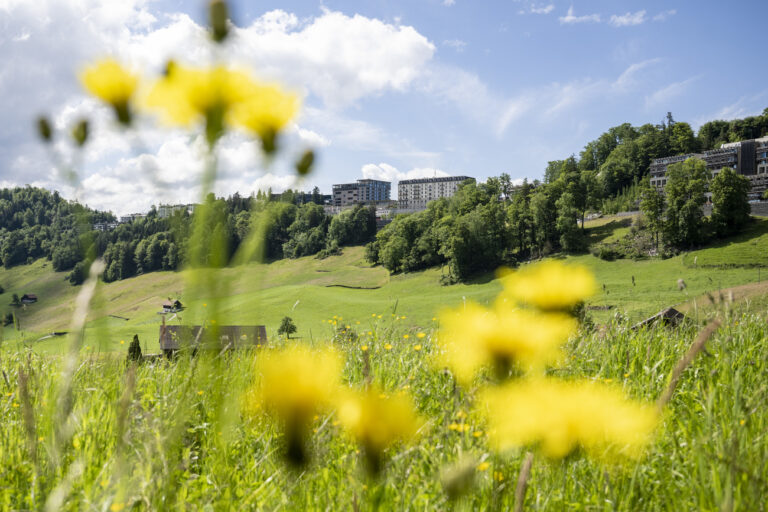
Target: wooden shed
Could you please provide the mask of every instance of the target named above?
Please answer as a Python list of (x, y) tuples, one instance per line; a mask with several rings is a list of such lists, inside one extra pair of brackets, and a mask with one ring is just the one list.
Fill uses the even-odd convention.
[(169, 355), (178, 350), (185, 347), (200, 348), (207, 348), (217, 350), (232, 348), (257, 347), (267, 341), (266, 329), (264, 325), (241, 326), (222, 325), (215, 328), (204, 328), (198, 325), (194, 326), (176, 325), (160, 325), (159, 340), (160, 348), (165, 354)]
[(639, 329), (642, 327), (649, 327), (655, 324), (659, 325), (676, 326), (680, 324), (685, 318), (684, 314), (672, 307), (669, 307), (650, 317), (634, 325), (631, 329)]

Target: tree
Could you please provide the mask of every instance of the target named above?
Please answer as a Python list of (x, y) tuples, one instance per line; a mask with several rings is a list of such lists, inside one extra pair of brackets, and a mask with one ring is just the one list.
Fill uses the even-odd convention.
[(651, 186), (649, 182), (645, 181), (641, 190), (640, 209), (646, 219), (647, 223), (655, 242), (655, 246), (658, 252), (659, 241), (659, 237), (664, 228), (664, 196), (659, 190)]
[(698, 142), (690, 125), (684, 122), (675, 122), (671, 131), (671, 138), (670, 143), (673, 154), (685, 154), (695, 152), (698, 148)]
[(21, 303), (19, 297), (15, 292), (12, 296), (11, 305), (13, 306), (20, 307), (21, 305)]
[(578, 211), (576, 207), (575, 199), (572, 193), (565, 191), (556, 202), (557, 214), (557, 219), (556, 223), (557, 229), (560, 234), (560, 245), (565, 252), (574, 252), (578, 250), (580, 240), (577, 222)]
[(280, 335), (285, 334), (288, 339), (290, 339), (290, 335), (296, 332), (297, 328), (293, 321), (290, 317), (285, 316), (282, 320), (277, 332), (279, 336)]
[(702, 240), (704, 220), (702, 207), (706, 200), (705, 195), (709, 178), (709, 172), (704, 161), (697, 158), (690, 158), (682, 162), (669, 165), (667, 172), (668, 181), (665, 189), (667, 206), (667, 221), (665, 225), (666, 236), (672, 245), (679, 247), (692, 246)]
[(127, 359), (130, 363), (130, 361), (137, 361), (135, 362), (141, 361), (142, 357), (142, 352), (139, 340), (138, 335), (134, 335), (133, 339), (128, 348), (128, 354)]
[(739, 231), (741, 227), (749, 221), (750, 207), (748, 200), (748, 194), (751, 187), (749, 179), (726, 167), (721, 170), (713, 179), (710, 187), (713, 205), (712, 221), (719, 236), (732, 234)]

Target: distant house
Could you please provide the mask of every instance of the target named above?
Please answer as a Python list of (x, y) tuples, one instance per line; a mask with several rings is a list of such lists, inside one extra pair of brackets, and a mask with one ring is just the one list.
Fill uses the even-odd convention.
[(35, 303), (39, 300), (35, 294), (25, 294), (20, 298), (20, 302), (23, 304), (30, 304)]
[(184, 310), (183, 304), (178, 300), (171, 302), (167, 302), (163, 303), (162, 307), (163, 309), (162, 313), (175, 313)]
[(164, 323), (160, 326), (159, 335), (159, 345), (164, 354), (169, 356), (182, 348), (223, 350), (250, 347), (259, 348), (267, 342), (266, 328), (262, 325), (240, 326), (232, 326), (222, 325), (215, 328), (189, 325), (168, 325)]

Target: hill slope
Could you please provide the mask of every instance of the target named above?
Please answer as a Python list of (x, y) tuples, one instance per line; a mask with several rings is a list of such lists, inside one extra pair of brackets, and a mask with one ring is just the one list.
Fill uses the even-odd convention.
[[(390, 276), (384, 268), (371, 266), (364, 261), (362, 247), (346, 248), (342, 255), (320, 260), (310, 257), (224, 269), (216, 272), (220, 298), (201, 293), (197, 300), (193, 297), (191, 284), (196, 275), (191, 272), (157, 272), (99, 286), (89, 318), (86, 341), (95, 351), (123, 350), (134, 334), (138, 334), (146, 350), (156, 351), (161, 304), (170, 297), (180, 298), (188, 308), (177, 316), (169, 316), (169, 323), (199, 323), (214, 317), (222, 324), (265, 324), (270, 335), (274, 334), (283, 316), (292, 316), (298, 328), (297, 337), (329, 337), (334, 327), (328, 322), (335, 314), (338, 323), (360, 331), (369, 329), (373, 323), (390, 323), (400, 329), (428, 329), (435, 325), (432, 319), (444, 307), (457, 306), (467, 299), (488, 304), (500, 290), (500, 284), (490, 275), (471, 283), (446, 286), (440, 284), (441, 270), (437, 268), (410, 274)], [(605, 262), (590, 255), (567, 257), (568, 261), (586, 265), (595, 273), (600, 289), (589, 305), (611, 307), (590, 312), (599, 322), (620, 310), (636, 321), (667, 306), (686, 302), (703, 294), (759, 281), (759, 268), (749, 268), (752, 260), (759, 265), (768, 251), (768, 219), (755, 222), (749, 233), (696, 252), (706, 255), (706, 261), (730, 261), (732, 254), (741, 254), (743, 267), (706, 268), (691, 265), (691, 254), (666, 260)], [(62, 273), (53, 272), (48, 261), (40, 260), (32, 264), (0, 270), (0, 282), (7, 290), (0, 298), (1, 307), (19, 312), (21, 332), (8, 327), (3, 330), (5, 341), (30, 341), (41, 350), (60, 351), (66, 339), (59, 337), (36, 341), (50, 332), (68, 330), (79, 288), (70, 286)], [(36, 293), (39, 303), (16, 310), (7, 306), (13, 294)], [(610, 236), (603, 223), (589, 228), (601, 231), (599, 237)], [(626, 230), (625, 222), (615, 222), (612, 229)], [(687, 284), (684, 290), (678, 290), (678, 278)], [(755, 300), (757, 289), (748, 298)]]

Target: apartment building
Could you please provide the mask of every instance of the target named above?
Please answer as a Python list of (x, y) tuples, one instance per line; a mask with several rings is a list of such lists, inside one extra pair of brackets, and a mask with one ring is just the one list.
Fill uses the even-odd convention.
[(405, 210), (413, 210), (426, 209), (427, 203), (443, 197), (448, 198), (454, 196), (460, 184), (466, 180), (473, 180), (475, 179), (467, 176), (454, 176), (452, 177), (440, 177), (405, 180), (400, 181), (398, 185), (398, 196), (399, 208)]
[(340, 207), (349, 206), (357, 204), (365, 204), (376, 203), (390, 200), (391, 186), (391, 182), (369, 179), (361, 179), (355, 183), (337, 184), (333, 185), (331, 206)]
[(702, 159), (713, 177), (724, 168), (731, 168), (749, 179), (751, 183), (750, 199), (759, 199), (768, 186), (768, 136), (758, 139), (741, 141), (723, 144), (720, 148), (702, 152), (663, 158), (652, 160), (650, 167), (650, 184), (662, 190), (667, 182), (666, 171), (670, 164), (681, 162), (692, 157)]

